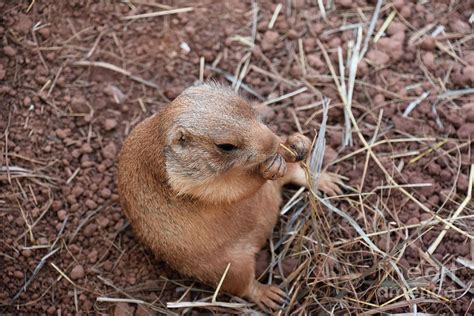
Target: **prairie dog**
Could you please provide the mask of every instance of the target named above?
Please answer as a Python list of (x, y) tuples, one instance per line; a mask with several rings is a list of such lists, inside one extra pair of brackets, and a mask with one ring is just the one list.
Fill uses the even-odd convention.
[[(172, 102), (138, 125), (127, 138), (120, 153), (118, 184), (122, 207), (139, 239), (159, 257), (180, 273), (193, 277), (211, 286), (217, 286), (228, 264), (231, 264), (222, 286), (223, 291), (251, 300), (263, 308), (277, 309), (284, 300), (286, 294), (276, 286), (260, 284), (255, 278), (255, 255), (266, 243), (278, 218), (282, 185), (291, 182), (304, 186), (306, 182), (304, 171), (296, 161), (305, 159), (310, 147), (310, 141), (304, 136), (298, 134), (288, 137), (285, 144), (295, 152), (294, 157), (281, 150), (282, 140), (258, 119), (254, 109), (242, 98), (229, 88), (216, 84), (205, 84), (187, 89)], [(332, 192), (339, 188), (331, 182), (331, 176), (325, 176), (319, 186)]]

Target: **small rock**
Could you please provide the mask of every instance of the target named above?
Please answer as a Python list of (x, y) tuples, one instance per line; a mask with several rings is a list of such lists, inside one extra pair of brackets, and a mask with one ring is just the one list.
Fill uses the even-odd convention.
[(18, 270), (14, 272), (13, 275), (15, 278), (19, 279), (23, 279), (24, 277), (24, 273), (21, 271)]
[(64, 221), (64, 218), (65, 220), (67, 214), (65, 210), (61, 210), (57, 212), (57, 216), (60, 221)]
[(458, 179), (457, 184), (457, 189), (462, 192), (464, 193), (467, 192), (468, 187), (469, 183), (467, 176), (463, 174), (461, 174)]
[(10, 46), (5, 46), (3, 49), (4, 54), (10, 57), (14, 57), (17, 53), (17, 50), (14, 48)]
[(400, 11), (400, 13), (405, 19), (406, 17), (406, 19), (411, 17), (412, 13), (412, 7), (408, 5), (404, 5)]
[(33, 25), (33, 23), (30, 17), (29, 16), (22, 13), (21, 13), (17, 15), (17, 22), (13, 27), (15, 30), (23, 34), (24, 34), (28, 33), (31, 29)]
[(81, 248), (75, 244), (71, 244), (69, 247), (69, 249), (71, 252), (72, 253), (75, 255), (79, 254), (81, 252)]
[(93, 200), (91, 199), (87, 199), (85, 203), (86, 207), (87, 207), (91, 210), (93, 210), (97, 208), (98, 207), (97, 203)]
[(79, 113), (88, 113), (90, 110), (87, 104), (87, 103), (86, 99), (82, 96), (75, 96), (71, 99), (70, 106), (71, 108), (74, 112)]
[(325, 66), (325, 64), (320, 57), (316, 54), (311, 54), (307, 55), (307, 61), (310, 66), (316, 68), (321, 68)]
[(426, 213), (422, 213), (420, 216), (420, 220), (422, 221), (426, 221), (431, 219), (432, 217), (433, 216), (429, 213), (425, 212)]
[(406, 26), (401, 22), (392, 22), (389, 26), (387, 30), (387, 34), (392, 35), (393, 35), (400, 32), (405, 32), (406, 28)]
[(104, 217), (97, 219), (97, 221), (98, 225), (103, 228), (107, 227), (109, 225), (110, 221), (108, 218)]
[(50, 34), (51, 33), (50, 28), (46, 27), (44, 27), (37, 31), (46, 39), (49, 38)]
[(56, 129), (55, 133), (58, 138), (63, 139), (67, 138), (71, 133), (71, 130), (69, 129)]
[(81, 196), (84, 192), (84, 188), (83, 188), (80, 186), (75, 186), (72, 190), (72, 192), (71, 192), (74, 196), (75, 197), (77, 198)]
[(28, 258), (32, 256), (32, 251), (29, 249), (25, 249), (21, 251), (22, 256), (26, 258)]
[(370, 50), (367, 55), (367, 58), (375, 64), (375, 65), (380, 66), (384, 65), (389, 62), (390, 58), (388, 55), (381, 51), (375, 50)]
[(24, 106), (28, 106), (31, 105), (31, 98), (28, 96), (26, 96), (23, 101)]
[(143, 305), (138, 305), (135, 312), (135, 316), (153, 316), (157, 315), (156, 312), (146, 308), (147, 307), (141, 306)]
[(50, 315), (52, 315), (56, 312), (56, 308), (55, 306), (51, 306), (47, 309), (47, 313)]
[(463, 112), (466, 116), (466, 121), (469, 122), (474, 123), (474, 103), (467, 103), (462, 106), (462, 110)]
[(85, 273), (84, 269), (82, 265), (76, 265), (72, 270), (70, 274), (71, 279), (74, 280), (78, 280), (84, 278), (85, 274)]
[(48, 245), (49, 243), (48, 239), (44, 237), (41, 237), (37, 239), (37, 244), (40, 245)]
[(112, 142), (110, 142), (107, 146), (103, 148), (102, 153), (106, 159), (115, 159), (117, 153), (117, 149), (116, 145)]
[(308, 105), (313, 102), (313, 94), (309, 93), (300, 93), (293, 98), (293, 103), (295, 107), (300, 107)]
[(474, 66), (468, 66), (463, 69), (463, 74), (465, 82), (467, 82), (474, 83)]
[(469, 139), (474, 139), (474, 123), (467, 123), (460, 127), (457, 131), (457, 136), (461, 139), (466, 139), (471, 138)]
[(84, 228), (84, 235), (87, 237), (91, 237), (97, 229), (97, 225), (93, 223), (92, 223), (88, 225)]
[(426, 52), (422, 57), (422, 60), (425, 65), (429, 68), (434, 68), (435, 64), (435, 56), (434, 54), (430, 52)]
[(469, 24), (459, 19), (452, 19), (452, 20), (449, 25), (454, 32), (465, 33), (472, 32), (470, 27)]
[(118, 122), (114, 119), (106, 119), (103, 124), (104, 128), (106, 131), (110, 131), (114, 129), (118, 124)]
[(434, 38), (432, 37), (427, 37), (421, 42), (420, 47), (424, 50), (431, 51), (435, 50), (436, 46), (436, 42)]
[(114, 310), (114, 316), (133, 316), (134, 308), (130, 305), (126, 303), (121, 303), (123, 302), (116, 304)]
[(347, 9), (352, 7), (352, 5), (353, 1), (351, 0), (340, 0), (335, 4), (338, 4), (343, 8)]
[(93, 264), (97, 262), (98, 256), (98, 251), (94, 249), (95, 250), (93, 250), (89, 253), (87, 257), (89, 261), (89, 262)]
[(298, 32), (294, 29), (290, 29), (287, 34), (288, 38), (291, 40), (297, 39), (299, 36), (298, 37)]
[(397, 10), (401, 10), (405, 5), (405, 4), (404, 0), (393, 0), (393, 5)]
[(105, 188), (101, 190), (100, 195), (102, 197), (105, 199), (111, 198), (110, 197), (112, 193), (110, 189), (106, 188)]
[(409, 218), (406, 224), (409, 225), (415, 225), (419, 223), (420, 222), (419, 218), (412, 216), (414, 217), (410, 217), (410, 220)]
[(81, 152), (84, 153), (92, 153), (93, 151), (93, 149), (90, 144), (86, 143), (84, 143), (81, 147)]
[(464, 60), (469, 64), (472, 66), (474, 66), (474, 51), (469, 51), (464, 54)]
[(266, 51), (271, 49), (278, 40), (279, 36), (279, 34), (278, 32), (269, 30), (270, 31), (265, 32), (261, 44), (262, 50)]
[(293, 7), (297, 9), (303, 8), (305, 4), (305, 0), (293, 0), (292, 3), (293, 3)]
[(59, 211), (63, 206), (63, 202), (59, 200), (54, 200), (51, 206), (51, 207), (53, 210), (54, 211)]

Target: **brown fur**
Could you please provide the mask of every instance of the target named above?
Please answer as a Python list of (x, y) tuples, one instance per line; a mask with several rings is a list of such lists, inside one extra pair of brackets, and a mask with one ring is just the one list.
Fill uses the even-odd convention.
[[(118, 184), (123, 208), (136, 234), (144, 244), (178, 271), (212, 286), (217, 285), (229, 263), (230, 268), (223, 284), (223, 291), (248, 298), (261, 306), (274, 308), (283, 301), (283, 292), (276, 287), (263, 285), (255, 280), (255, 254), (265, 245), (277, 220), (281, 201), (281, 187), (292, 180), (304, 185), (304, 173), (297, 163), (287, 163), (287, 170), (283, 168), (285, 161), (281, 159), (271, 168), (286, 171), (284, 176), (275, 181), (270, 181), (262, 175), (261, 166), (278, 152), (281, 139), (275, 135), (260, 121), (248, 103), (228, 88), (210, 84), (188, 88), (176, 99), (160, 111), (137, 126), (124, 143), (119, 160), (119, 175)], [(234, 144), (238, 149), (227, 152), (217, 148), (218, 144)]]

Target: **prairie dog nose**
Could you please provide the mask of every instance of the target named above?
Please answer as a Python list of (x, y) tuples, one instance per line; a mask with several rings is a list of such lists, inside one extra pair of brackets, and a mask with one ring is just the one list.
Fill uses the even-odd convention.
[(260, 137), (256, 137), (255, 142), (256, 142), (258, 154), (264, 155), (267, 157), (276, 153), (278, 150), (281, 139), (276, 135), (266, 126), (262, 124), (261, 127)]

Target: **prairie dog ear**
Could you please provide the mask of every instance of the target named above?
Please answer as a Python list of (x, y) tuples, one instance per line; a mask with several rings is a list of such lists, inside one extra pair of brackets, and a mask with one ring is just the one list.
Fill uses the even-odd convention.
[(171, 132), (168, 140), (170, 145), (177, 145), (184, 146), (189, 142), (190, 138), (190, 134), (185, 128), (181, 127), (174, 127)]

